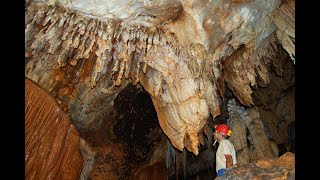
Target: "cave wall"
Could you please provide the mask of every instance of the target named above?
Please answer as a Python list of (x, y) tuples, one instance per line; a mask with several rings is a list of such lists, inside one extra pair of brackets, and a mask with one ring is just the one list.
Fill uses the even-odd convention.
[(114, 81), (106, 76), (101, 79), (94, 89), (90, 88), (90, 84), (87, 76), (90, 75), (93, 67), (93, 60), (83, 61), (85, 60), (80, 60), (79, 64), (76, 68), (69, 64), (64, 68), (58, 68), (54, 62), (55, 55), (49, 55), (42, 58), (41, 53), (31, 58), (26, 65), (26, 76), (36, 82), (48, 91), (51, 95), (57, 99), (60, 107), (69, 115), (72, 122), (79, 131), (95, 130), (100, 128), (104, 119), (109, 118), (111, 110), (113, 106), (113, 101), (118, 94), (128, 83), (124, 82), (121, 87), (115, 87)]
[(276, 67), (271, 66), (269, 70), (270, 84), (265, 88), (260, 88), (254, 91), (253, 96), (255, 100), (255, 104), (259, 111), (261, 118), (265, 125), (269, 135), (269, 138), (273, 139), (277, 144), (281, 144), (285, 143), (288, 139), (288, 134), (287, 132), (288, 126), (291, 122), (295, 121), (295, 69), (293, 63), (289, 59), (287, 53), (280, 53), (277, 59), (279, 63)]
[(79, 179), (83, 164), (83, 158), (80, 149), (80, 139), (79, 134), (67, 115), (58, 105), (55, 99), (45, 90), (34, 82), (26, 78), (25, 81), (25, 168), (25, 179)]
[(237, 159), (239, 163), (244, 163), (255, 162), (259, 159), (264, 158), (272, 158), (277, 157), (288, 151), (294, 152), (294, 149), (290, 148), (289, 125), (295, 121), (295, 70), (294, 65), (287, 53), (280, 47), (279, 50), (280, 52), (267, 60), (270, 62), (266, 69), (268, 73), (268, 85), (265, 87), (255, 87), (252, 93), (254, 106), (248, 107), (245, 106), (235, 98), (229, 100), (228, 105), (229, 120), (228, 122), (234, 132), (230, 139), (233, 143), (237, 152)]

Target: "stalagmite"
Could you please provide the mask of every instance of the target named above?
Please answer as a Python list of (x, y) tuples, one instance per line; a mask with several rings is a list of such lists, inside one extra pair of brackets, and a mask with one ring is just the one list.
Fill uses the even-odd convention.
[(247, 128), (246, 124), (242, 121), (236, 118), (230, 118), (229, 121), (230, 128), (232, 129), (232, 137), (231, 135), (230, 140), (233, 144), (235, 148), (237, 157), (237, 162), (242, 163), (249, 163), (250, 161), (250, 156), (248, 146), (249, 148), (249, 144), (247, 144)]
[[(241, 106), (233, 99), (228, 102), (228, 111), (230, 114), (230, 118), (232, 122), (230, 127), (236, 132), (234, 133), (240, 135), (240, 137), (235, 137), (231, 139), (237, 151), (242, 149), (248, 147), (250, 151), (250, 158), (249, 162), (254, 162), (259, 159), (267, 157), (268, 158), (272, 158), (277, 157), (277, 150), (273, 150), (273, 148), (277, 148), (272, 145), (266, 134), (264, 130), (264, 126), (259, 116), (259, 112), (255, 107), (251, 107), (247, 109), (245, 107)], [(248, 159), (247, 153), (241, 151), (241, 153), (237, 153), (238, 157), (236, 158), (243, 162), (248, 163)], [(247, 134), (247, 130), (249, 134), (247, 137), (241, 136), (243, 133)], [(248, 138), (250, 144), (247, 144), (246, 138)], [(234, 123), (236, 121), (240, 121), (242, 122)], [(243, 155), (244, 157), (240, 156)]]

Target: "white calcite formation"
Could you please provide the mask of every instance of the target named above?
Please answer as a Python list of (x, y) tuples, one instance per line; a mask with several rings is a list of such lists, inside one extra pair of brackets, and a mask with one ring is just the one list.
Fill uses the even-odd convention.
[[(150, 95), (154, 104), (161, 127), (176, 148), (182, 151), (184, 147), (198, 155), (199, 135), (210, 116), (214, 118), (220, 114), (220, 104), (225, 82), (244, 105), (249, 106), (253, 104), (251, 86), (261, 85), (265, 87), (268, 83), (268, 75), (267, 68), (269, 61), (263, 60), (263, 57), (272, 57), (277, 51), (274, 44), (279, 41), (294, 60), (294, 46), (291, 42), (294, 37), (294, 26), (291, 21), (287, 27), (292, 28), (287, 31), (281, 29), (287, 24), (281, 11), (291, 12), (294, 7), (293, 3), (279, 10), (280, 0), (217, 1), (213, 0), (202, 1), (186, 0), (175, 1), (167, 0), (150, 1), (146, 0), (103, 0), (99, 1), (83, 0), (35, 0), (26, 2), (25, 32), (26, 64), (26, 76), (38, 83), (49, 91), (54, 89), (55, 82), (59, 80), (54, 71), (69, 66), (73, 66), (78, 77), (83, 67), (83, 62), (91, 62), (91, 68), (85, 77), (85, 82), (88, 88), (95, 88), (103, 76), (107, 75), (115, 82), (115, 86), (121, 86), (126, 80), (135, 85), (139, 82)], [(245, 48), (239, 59), (232, 61), (232, 55), (240, 48)], [(230, 56), (230, 65), (225, 68), (225, 63)], [(287, 36), (291, 37), (291, 41), (287, 40)], [(108, 93), (105, 88), (102, 92)]]

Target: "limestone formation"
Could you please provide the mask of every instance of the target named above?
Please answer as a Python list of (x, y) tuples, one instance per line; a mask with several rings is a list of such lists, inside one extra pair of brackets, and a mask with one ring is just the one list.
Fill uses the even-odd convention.
[[(69, 113), (73, 124), (82, 132), (99, 128), (111, 110), (116, 96), (130, 83), (134, 85), (141, 84), (151, 97), (162, 129), (169, 138), (175, 148), (181, 151), (186, 148), (198, 156), (203, 130), (207, 121), (221, 114), (221, 104), (227, 86), (246, 108), (255, 104), (252, 95), (255, 88), (268, 86), (270, 79), (269, 68), (277, 65), (278, 54), (283, 53), (282, 46), (294, 62), (294, 1), (264, 0), (243, 1), (185, 0), (138, 1), (124, 0), (119, 1), (59, 0), (34, 0), (26, 2), (25, 23), (25, 76), (33, 80), (57, 98), (69, 106), (63, 109)], [(260, 119), (253, 125), (248, 125), (248, 121), (243, 121), (251, 132), (255, 128), (259, 128), (259, 133), (263, 131)], [(249, 149), (252, 153), (257, 149)]]
[(25, 152), (25, 179), (79, 179), (83, 164), (82, 165), (83, 159), (80, 149), (80, 141), (79, 134), (73, 125), (72, 125), (70, 120), (66, 113), (64, 113), (58, 105), (54, 98), (42, 88), (35, 83), (26, 78), (25, 83)]
[(290, 0), (286, 1), (282, 1), (284, 2), (278, 9), (274, 11), (273, 15), (274, 21), (277, 27), (277, 29), (276, 33), (278, 38), (281, 42), (283, 47), (289, 54), (291, 59), (295, 62), (295, 1), (293, 0)]
[(227, 171), (226, 172), (225, 174), (218, 178), (217, 179), (217, 180), (221, 179), (228, 180), (238, 179), (242, 180), (247, 179), (279, 179), (294, 180), (295, 178), (295, 155), (292, 153), (288, 152), (278, 158), (266, 158), (262, 159), (255, 163), (245, 164), (238, 164), (237, 166), (233, 167)]
[[(235, 132), (230, 140), (235, 146), (237, 154), (237, 159), (241, 162), (245, 163), (254, 162), (262, 158), (273, 158), (278, 156), (277, 148), (268, 137), (264, 129), (264, 125), (260, 117), (259, 112), (256, 107), (252, 107), (246, 108), (238, 104), (235, 99), (231, 99), (228, 104), (228, 111), (231, 115), (229, 117), (231, 122), (229, 122), (231, 128)], [(249, 143), (248, 145), (247, 140)]]

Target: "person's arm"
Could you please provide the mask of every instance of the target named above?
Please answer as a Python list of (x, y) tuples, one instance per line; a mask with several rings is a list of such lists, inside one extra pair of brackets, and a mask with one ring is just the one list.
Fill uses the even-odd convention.
[(227, 169), (232, 167), (233, 163), (233, 160), (231, 155), (225, 154), (226, 162), (226, 167)]

